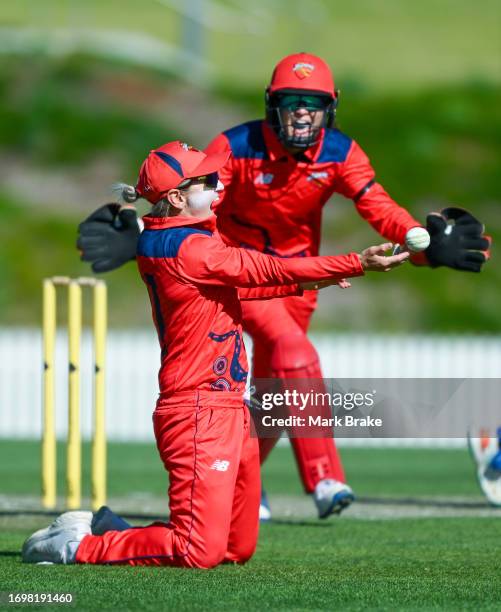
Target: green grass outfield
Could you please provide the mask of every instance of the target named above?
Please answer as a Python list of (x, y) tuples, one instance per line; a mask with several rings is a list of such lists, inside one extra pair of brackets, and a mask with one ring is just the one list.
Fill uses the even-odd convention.
[[(344, 448), (341, 452), (348, 481), (359, 496), (435, 497), (439, 496), (479, 498), (479, 490), (474, 477), (473, 464), (466, 449), (443, 450), (439, 449), (390, 449)], [(154, 443), (128, 444), (108, 443), (108, 492), (110, 497), (123, 497), (131, 493), (163, 496), (167, 486), (167, 479), (160, 462)], [(38, 494), (40, 487), (39, 462), (41, 444), (31, 441), (0, 440), (0, 494), (20, 496)], [(270, 494), (291, 495), (303, 495), (290, 447), (277, 447), (264, 466), (263, 482)], [(82, 479), (84, 495), (89, 493), (90, 467), (89, 463), (90, 449), (89, 444), (84, 444), (83, 451), (84, 472)], [(58, 493), (64, 490), (65, 448), (63, 444), (58, 444)]]
[[(165, 568), (24, 566), (20, 561), (19, 550), (25, 536), (49, 522), (46, 516), (0, 513), (0, 592), (73, 592), (77, 609), (205, 610), (210, 609), (246, 610), (409, 609), (499, 609), (501, 586), (499, 566), (499, 544), (501, 540), (501, 512), (482, 516), (483, 501), (478, 492), (468, 454), (462, 450), (343, 449), (343, 456), (350, 480), (361, 498), (382, 502), (385, 498), (412, 499), (433, 505), (433, 499), (461, 500), (480, 511), (474, 516), (440, 517), (441, 507), (433, 517), (397, 518), (391, 520), (350, 518), (350, 513), (325, 521), (308, 518), (279, 518), (276, 522), (262, 527), (258, 549), (252, 561), (244, 567), (224, 566), (208, 572)], [(137, 500), (136, 512), (143, 510), (142, 499), (161, 497), (166, 485), (155, 449), (147, 444), (109, 444), (109, 493), (112, 498)], [(33, 501), (39, 485), (38, 470), (39, 445), (32, 442), (0, 441), (0, 495), (4, 506), (10, 498), (13, 508)], [(281, 496), (304, 503), (289, 448), (278, 448), (265, 468), (265, 481), (272, 501)], [(60, 448), (60, 477), (63, 473), (64, 448)], [(88, 447), (84, 448), (84, 458), (88, 460)]]
[(404, 609), (499, 609), (501, 590), (499, 578), (499, 543), (501, 536), (501, 521), (463, 518), (386, 521), (361, 521), (339, 520), (322, 523), (268, 525), (262, 528), (258, 550), (253, 560), (245, 567), (223, 566), (210, 571), (185, 570), (176, 568), (86, 567), (75, 566), (59, 567), (22, 565), (17, 552), (29, 529), (20, 524), (2, 532), (0, 536), (0, 566), (2, 590), (16, 592), (73, 593), (78, 609), (206, 610), (215, 609), (235, 610)]

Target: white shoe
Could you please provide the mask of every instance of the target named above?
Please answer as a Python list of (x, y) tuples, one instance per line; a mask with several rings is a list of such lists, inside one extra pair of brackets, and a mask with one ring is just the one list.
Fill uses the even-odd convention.
[(267, 496), (264, 490), (262, 490), (259, 511), (259, 522), (268, 522), (272, 519), (271, 509), (268, 500)]
[(468, 432), (468, 443), (471, 454), (475, 462), (477, 479), (482, 491), (490, 503), (495, 506), (501, 507), (501, 427), (498, 431), (498, 438), (489, 436), (488, 432), (481, 432), (480, 437), (473, 437)]
[(333, 479), (323, 479), (317, 483), (314, 491), (313, 498), (318, 511), (319, 518), (326, 518), (332, 514), (338, 514), (352, 503), (355, 498), (352, 489), (346, 484)]
[(65, 564), (74, 563), (77, 549), (82, 539), (91, 533), (92, 512), (82, 511), (74, 511), (64, 513), (57, 517), (51, 525), (35, 532), (24, 542), (22, 550), (22, 560), (26, 563), (60, 563)]

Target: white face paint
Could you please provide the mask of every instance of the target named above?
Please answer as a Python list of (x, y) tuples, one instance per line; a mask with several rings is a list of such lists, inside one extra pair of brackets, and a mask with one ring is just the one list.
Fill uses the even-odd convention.
[(204, 191), (189, 192), (187, 195), (188, 205), (191, 210), (199, 212), (205, 210), (208, 212), (210, 211), (211, 205), (218, 197), (217, 191), (213, 190), (202, 190)]
[(212, 204), (219, 199), (219, 193), (224, 190), (224, 186), (219, 180), (215, 189), (204, 189), (201, 184), (195, 185), (186, 192), (187, 204), (186, 213), (191, 216), (200, 217), (210, 216), (212, 213)]

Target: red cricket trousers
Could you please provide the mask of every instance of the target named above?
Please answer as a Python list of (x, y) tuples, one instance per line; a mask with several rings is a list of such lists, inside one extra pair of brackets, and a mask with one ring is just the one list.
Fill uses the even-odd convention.
[[(248, 300), (242, 301), (243, 326), (245, 331), (251, 335), (253, 340), (253, 378), (261, 378), (314, 379), (321, 382), (322, 376), (318, 356), (307, 335), (310, 319), (316, 305), (316, 292), (308, 291), (302, 296), (294, 296), (265, 300)], [(290, 440), (305, 493), (312, 493), (316, 485), (322, 479), (329, 477), (345, 483), (344, 470), (333, 439), (322, 437), (304, 438), (292, 436)], [(279, 438), (261, 438), (259, 442), (261, 464), (265, 461)]]
[(157, 523), (144, 527), (137, 527), (120, 532), (112, 531), (100, 536), (89, 535), (83, 539), (78, 549), (76, 559), (77, 563), (177, 566), (203, 568), (211, 568), (224, 561), (245, 563), (254, 554), (258, 533), (258, 515), (260, 496), (260, 474), (258, 440), (250, 436), (250, 415), (241, 397), (229, 392), (184, 392), (158, 401), (153, 417), (155, 435), (160, 456), (169, 475), (169, 497), (170, 517), (168, 523)]

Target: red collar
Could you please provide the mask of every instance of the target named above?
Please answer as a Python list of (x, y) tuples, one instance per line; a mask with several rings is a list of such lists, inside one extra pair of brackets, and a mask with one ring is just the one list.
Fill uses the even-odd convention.
[[(262, 124), (263, 130), (263, 134), (270, 161), (275, 161), (285, 157), (297, 161), (292, 154), (287, 151), (279, 140), (273, 129), (265, 120)], [(325, 130), (322, 128), (319, 141), (313, 146), (303, 151), (304, 156), (311, 162), (315, 162), (319, 155), (322, 148)]]
[(148, 230), (159, 230), (185, 226), (193, 226), (213, 232), (216, 228), (216, 219), (215, 215), (202, 219), (196, 217), (190, 216), (160, 217), (152, 217), (148, 215), (143, 216), (144, 228)]

